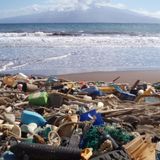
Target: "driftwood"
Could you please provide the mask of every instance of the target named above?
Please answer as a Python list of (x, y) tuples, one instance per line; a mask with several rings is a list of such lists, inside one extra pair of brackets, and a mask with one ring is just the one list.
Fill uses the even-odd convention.
[(22, 92), (20, 91), (0, 91), (0, 94), (7, 93), (21, 93), (22, 95)]
[(79, 98), (69, 94), (66, 94), (55, 91), (52, 91), (48, 94), (52, 94), (59, 95), (67, 99), (69, 99), (82, 102), (91, 103), (98, 103), (98, 101), (94, 100), (88, 100)]
[(140, 80), (137, 80), (132, 86), (130, 90), (130, 91), (137, 87), (138, 83), (139, 85)]
[(120, 80), (120, 76), (119, 76), (112, 81), (114, 84), (119, 78)]
[(11, 103), (12, 101), (10, 98), (6, 97), (0, 97), (0, 105), (6, 105)]
[(107, 110), (99, 110), (98, 112), (102, 114), (108, 114), (106, 115), (111, 114), (116, 112), (127, 111), (136, 110), (134, 109), (136, 108), (127, 108), (123, 109), (119, 109)]
[[(128, 110), (121, 112), (115, 112), (111, 114), (105, 116), (108, 117), (114, 117), (123, 115), (127, 115), (132, 113), (136, 111), (136, 109), (131, 109), (133, 110)], [(141, 112), (144, 110), (139, 110)]]
[(46, 79), (36, 79), (35, 81), (34, 79), (32, 83), (39, 82), (44, 82), (48, 80)]
[(14, 104), (13, 106), (16, 107), (20, 107), (26, 105), (30, 104), (29, 103), (27, 100), (26, 102), (22, 102)]

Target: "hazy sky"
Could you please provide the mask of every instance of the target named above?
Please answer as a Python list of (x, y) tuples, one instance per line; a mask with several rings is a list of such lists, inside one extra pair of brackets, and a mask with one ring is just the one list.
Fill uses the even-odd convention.
[(121, 9), (125, 9), (140, 13), (149, 16), (160, 18), (160, 0), (0, 0), (0, 18), (2, 18), (14, 16), (29, 14), (37, 13), (47, 11), (53, 11), (53, 10), (58, 12), (60, 11), (64, 12), (65, 11), (81, 9), (82, 11), (88, 9), (92, 7), (103, 7), (108, 6)]

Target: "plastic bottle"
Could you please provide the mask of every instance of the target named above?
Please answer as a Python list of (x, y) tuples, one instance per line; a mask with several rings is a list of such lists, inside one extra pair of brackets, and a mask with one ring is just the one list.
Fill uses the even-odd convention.
[(156, 150), (155, 155), (156, 153), (155, 157), (156, 155), (156, 160), (160, 160), (160, 142), (158, 142), (156, 146)]
[(27, 77), (26, 75), (22, 73), (18, 73), (16, 77), (18, 79), (24, 79), (24, 80), (28, 79), (28, 75)]

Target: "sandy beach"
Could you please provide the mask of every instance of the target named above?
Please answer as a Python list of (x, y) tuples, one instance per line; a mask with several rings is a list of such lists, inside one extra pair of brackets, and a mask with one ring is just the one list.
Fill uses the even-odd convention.
[(139, 80), (152, 83), (160, 81), (160, 70), (151, 70), (147, 71), (148, 70), (144, 71), (123, 71), (99, 72), (94, 72), (78, 73), (72, 74), (60, 75), (57, 77), (72, 80), (78, 80), (95, 81), (102, 81), (111, 82), (115, 79), (120, 76), (120, 78), (115, 82), (120, 82), (133, 84), (136, 80)]

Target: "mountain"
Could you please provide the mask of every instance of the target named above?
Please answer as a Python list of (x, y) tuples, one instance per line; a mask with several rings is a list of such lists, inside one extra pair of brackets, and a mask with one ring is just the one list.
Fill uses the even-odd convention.
[(128, 10), (119, 9), (110, 7), (102, 7), (100, 8), (94, 7), (87, 10), (83, 10), (65, 11), (50, 11), (37, 14), (14, 17), (2, 19), (1, 18), (0, 23), (88, 23), (86, 22), (95, 23), (160, 23), (160, 19), (153, 18), (142, 15)]

